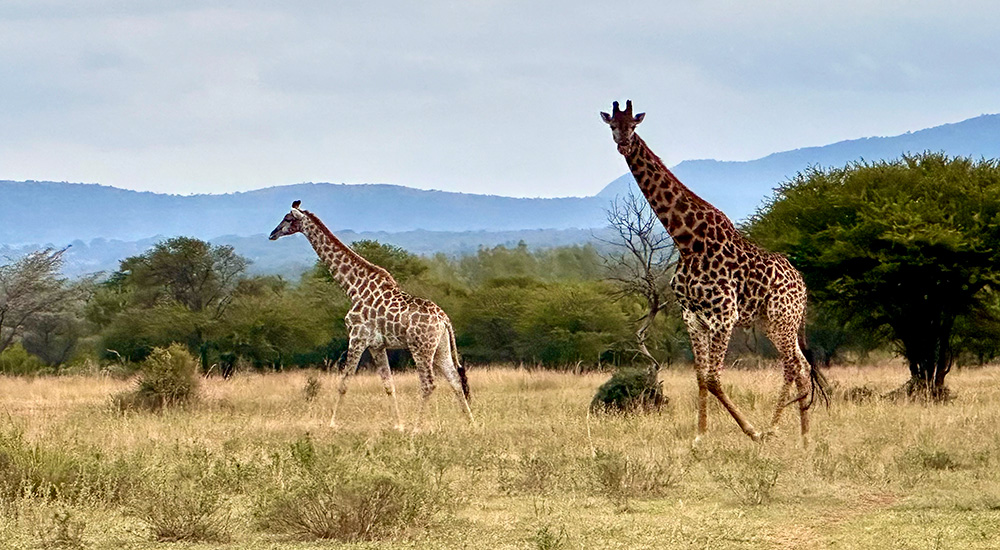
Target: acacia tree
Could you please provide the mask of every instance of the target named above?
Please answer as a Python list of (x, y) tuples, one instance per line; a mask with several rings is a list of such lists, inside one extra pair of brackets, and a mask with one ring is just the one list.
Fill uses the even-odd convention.
[(68, 284), (66, 279), (59, 277), (63, 261), (62, 256), (66, 249), (58, 250), (46, 249), (28, 254), (13, 262), (0, 266), (0, 353), (20, 337), (30, 324), (45, 316), (60, 314), (81, 295), (82, 287)]
[(670, 278), (676, 263), (676, 252), (671, 238), (644, 198), (640, 198), (631, 192), (623, 197), (616, 197), (606, 212), (607, 222), (616, 235), (616, 239), (603, 241), (613, 246), (611, 251), (603, 255), (608, 278), (618, 288), (618, 298), (639, 297), (645, 304), (645, 311), (639, 319), (635, 335), (639, 352), (659, 368), (660, 363), (649, 350), (646, 344), (649, 331), (658, 313), (673, 305), (673, 295), (668, 287)]
[(1000, 167), (996, 160), (974, 160), (926, 152), (892, 161), (861, 162), (830, 169), (811, 168), (781, 186), (772, 200), (755, 215), (748, 227), (750, 235), (768, 248), (786, 253), (803, 275), (814, 298), (846, 322), (885, 336), (908, 361), (911, 378), (905, 387), (907, 392), (928, 391), (933, 398), (946, 396), (945, 379), (957, 354), (956, 322), (982, 313), (992, 290), (1000, 289)]

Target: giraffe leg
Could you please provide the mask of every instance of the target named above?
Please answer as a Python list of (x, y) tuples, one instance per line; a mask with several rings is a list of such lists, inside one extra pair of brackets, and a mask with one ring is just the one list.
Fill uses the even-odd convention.
[(372, 356), (376, 365), (376, 369), (381, 379), (386, 392), (391, 399), (392, 407), (395, 421), (394, 428), (402, 432), (404, 428), (396, 396), (396, 392), (393, 377), (389, 365), (386, 349), (382, 348), (377, 351), (372, 350)]
[(692, 350), (694, 354), (696, 377), (698, 387), (697, 408), (697, 430), (694, 445), (698, 445), (702, 437), (707, 431), (707, 400), (708, 396), (707, 377), (709, 354), (708, 335), (694, 317), (685, 312), (684, 316), (692, 344)]
[(806, 398), (810, 390), (809, 374), (805, 371), (800, 371), (799, 375), (796, 380), (797, 389), (800, 396), (799, 401), (800, 423), (801, 436), (803, 447), (809, 447), (809, 442), (808, 436), (809, 428), (809, 404)]
[[(800, 425), (803, 444), (807, 445), (808, 419), (809, 371), (810, 367), (799, 345), (797, 332), (801, 321), (799, 316), (782, 316), (777, 311), (771, 314), (773, 320), (768, 323), (767, 330), (768, 336), (782, 356), (783, 370), (783, 383), (777, 399), (769, 433), (774, 433), (784, 410), (790, 404), (798, 402), (800, 415)], [(793, 383), (796, 387), (796, 393), (788, 400), (788, 393)]]
[(336, 420), (337, 412), (347, 391), (347, 379), (358, 370), (361, 356), (365, 348), (362, 344), (355, 344), (355, 340), (350, 340), (347, 357), (338, 387), (338, 397), (335, 403), (333, 413), (329, 425), (332, 429), (336, 427)]
[(759, 441), (762, 435), (746, 418), (725, 392), (722, 387), (719, 373), (722, 367), (732, 328), (731, 326), (725, 329), (715, 331), (711, 336), (710, 345), (710, 365), (707, 371), (706, 384), (709, 392), (715, 396), (737, 422), (743, 432), (754, 441)]
[(420, 352), (411, 350), (417, 369), (420, 383), (421, 395), (421, 401), (417, 420), (413, 431), (418, 432), (423, 430), (426, 411), (430, 398), (435, 386), (433, 373), (432, 369), (433, 365), (433, 350)]
[(467, 399), (463, 390), (459, 374), (456, 367), (453, 362), (449, 337), (447, 333), (442, 337), (434, 354), (434, 364), (441, 372), (450, 384), (454, 390), (459, 403), (470, 422), (475, 426), (475, 421)]

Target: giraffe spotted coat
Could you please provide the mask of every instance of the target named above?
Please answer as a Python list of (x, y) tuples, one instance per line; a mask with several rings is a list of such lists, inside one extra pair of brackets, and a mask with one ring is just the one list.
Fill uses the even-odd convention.
[(460, 364), (452, 324), (446, 313), (432, 301), (410, 295), (402, 289), (388, 271), (368, 261), (337, 239), (315, 214), (299, 208), (300, 201), (295, 201), (290, 211), (270, 235), (271, 240), (300, 232), (304, 234), (335, 280), (348, 295), (352, 304), (345, 318), (349, 341), (347, 356), (338, 389), (339, 395), (330, 424), (335, 427), (337, 413), (346, 391), (348, 377), (357, 370), (363, 351), (369, 350), (386, 391), (391, 396), (397, 429), (402, 429), (402, 422), (395, 396), (395, 388), (388, 362), (386, 349), (409, 349), (416, 365), (423, 397), (416, 427), (421, 427), (427, 402), (434, 388), (434, 369), (439, 370), (454, 389), (464, 411), (471, 421), (472, 417), (468, 402), (469, 388), (464, 367)]
[[(615, 101), (612, 114), (601, 113), (644, 196), (673, 239), (680, 256), (671, 286), (682, 309), (682, 314), (692, 342), (699, 393), (697, 441), (707, 430), (706, 396), (712, 393), (730, 413), (744, 432), (756, 441), (764, 435), (754, 427), (724, 391), (719, 378), (733, 328), (759, 322), (782, 356), (784, 379), (778, 394), (769, 433), (775, 430), (786, 405), (799, 402), (801, 436), (806, 444), (809, 427), (809, 395), (814, 381), (822, 386), (822, 378), (806, 360), (799, 338), (804, 320), (807, 292), (801, 274), (781, 255), (764, 251), (741, 234), (726, 215), (683, 185), (633, 130), (644, 119), (644, 112), (633, 116), (630, 100), (623, 112)], [(788, 394), (793, 383), (797, 391), (789, 401)]]

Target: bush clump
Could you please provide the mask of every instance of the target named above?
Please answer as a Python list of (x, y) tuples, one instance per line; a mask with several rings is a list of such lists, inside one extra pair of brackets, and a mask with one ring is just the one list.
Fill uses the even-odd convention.
[(261, 516), (263, 527), (269, 530), (289, 534), (305, 540), (330, 539), (342, 541), (369, 541), (386, 539), (400, 534), (409, 528), (425, 524), (443, 505), (442, 499), (427, 487), (413, 480), (386, 473), (338, 472), (334, 471), (318, 472), (313, 472), (295, 489), (274, 495), (265, 506)]
[(154, 486), (147, 487), (145, 498), (138, 502), (133, 511), (149, 528), (153, 539), (160, 542), (227, 542), (231, 540), (231, 519), (219, 493), (208, 487), (186, 480), (162, 480)]
[(143, 361), (136, 390), (115, 395), (113, 401), (118, 410), (160, 410), (166, 407), (184, 405), (196, 400), (198, 387), (197, 362), (183, 345), (175, 343), (166, 348), (154, 348), (147, 359)]
[(668, 399), (663, 392), (662, 383), (657, 380), (657, 370), (646, 368), (622, 368), (615, 372), (610, 379), (599, 387), (591, 403), (590, 408), (592, 412), (621, 412), (625, 413), (646, 412), (657, 410), (667, 403)]

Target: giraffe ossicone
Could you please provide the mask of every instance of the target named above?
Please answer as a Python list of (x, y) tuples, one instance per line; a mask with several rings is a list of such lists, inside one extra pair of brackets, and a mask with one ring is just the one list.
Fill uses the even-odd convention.
[[(745, 237), (725, 214), (687, 188), (635, 132), (636, 126), (643, 121), (645, 113), (632, 115), (632, 104), (629, 99), (623, 112), (615, 101), (611, 113), (601, 112), (602, 118), (610, 127), (619, 152), (623, 155), (640, 189), (674, 241), (680, 256), (671, 286), (682, 309), (682, 315), (692, 342), (698, 388), (698, 419), (696, 444), (707, 431), (707, 397), (710, 392), (731, 414), (745, 434), (756, 441), (775, 431), (785, 406), (799, 403), (801, 437), (804, 445), (808, 443), (809, 411), (817, 388), (825, 397), (825, 378), (805, 357), (803, 329), (807, 292), (802, 276), (783, 255), (764, 251)], [(766, 334), (781, 354), (784, 372), (769, 430), (763, 434), (751, 424), (722, 388), (720, 374), (733, 329), (737, 326), (748, 326), (758, 322), (763, 324)], [(788, 395), (794, 383), (797, 391), (790, 400)]]
[(368, 261), (338, 239), (315, 214), (299, 208), (302, 201), (295, 200), (291, 209), (269, 236), (270, 240), (297, 233), (304, 234), (335, 280), (350, 298), (352, 304), (345, 318), (349, 339), (348, 351), (338, 389), (339, 394), (330, 423), (331, 428), (336, 426), (337, 412), (347, 390), (347, 380), (358, 368), (363, 351), (369, 350), (386, 392), (390, 396), (397, 429), (404, 429), (395, 394), (395, 387), (387, 356), (386, 349), (409, 349), (416, 364), (423, 398), (415, 428), (421, 429), (427, 404), (434, 387), (434, 368), (438, 369), (453, 388), (465, 415), (474, 423), (469, 403), (469, 387), (465, 369), (460, 363), (452, 324), (446, 313), (431, 301), (413, 296), (402, 290), (388, 271)]

